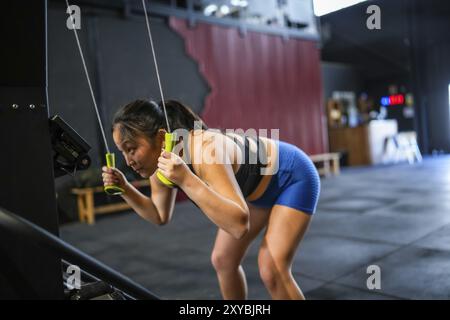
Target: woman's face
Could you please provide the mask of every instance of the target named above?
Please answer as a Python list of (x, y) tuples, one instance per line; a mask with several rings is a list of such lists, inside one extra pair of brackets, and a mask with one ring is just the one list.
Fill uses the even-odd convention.
[(157, 168), (158, 158), (161, 153), (162, 145), (164, 134), (162, 130), (156, 136), (152, 143), (146, 136), (139, 135), (130, 139), (123, 139), (119, 130), (115, 128), (113, 132), (113, 139), (117, 147), (122, 153), (128, 166), (130, 167), (142, 177), (147, 178), (153, 174)]

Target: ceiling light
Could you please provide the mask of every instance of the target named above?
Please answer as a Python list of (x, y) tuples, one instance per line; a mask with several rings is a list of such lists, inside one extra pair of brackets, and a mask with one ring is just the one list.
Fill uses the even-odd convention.
[(224, 5), (223, 4), (220, 8), (220, 11), (222, 15), (228, 15), (230, 12), (230, 8), (228, 6)]
[(206, 6), (203, 11), (204, 15), (209, 16), (210, 16), (215, 12), (216, 12), (218, 8), (217, 5), (213, 4), (209, 4), (211, 5)]

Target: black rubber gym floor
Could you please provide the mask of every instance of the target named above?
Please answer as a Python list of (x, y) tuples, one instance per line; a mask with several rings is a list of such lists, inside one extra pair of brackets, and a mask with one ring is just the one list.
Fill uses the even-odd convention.
[[(307, 299), (450, 299), (450, 156), (425, 158), (424, 163), (412, 165), (403, 164), (352, 169), (344, 169), (340, 176), (322, 179), (321, 196), (318, 209), (311, 226), (296, 255), (293, 272)], [(94, 227), (78, 223), (62, 226), (60, 235), (65, 240), (133, 279), (164, 298), (175, 299), (221, 299), (214, 270), (210, 262), (210, 255), (216, 231), (214, 225), (190, 202), (177, 203), (172, 222), (164, 227), (152, 225), (130, 212), (99, 217)], [(247, 275), (249, 290), (249, 299), (270, 299), (259, 277), (257, 266), (257, 252), (261, 237), (259, 237), (250, 249), (243, 265)], [(370, 265), (378, 265), (381, 269), (381, 290), (368, 290), (366, 284), (368, 276), (365, 269)]]

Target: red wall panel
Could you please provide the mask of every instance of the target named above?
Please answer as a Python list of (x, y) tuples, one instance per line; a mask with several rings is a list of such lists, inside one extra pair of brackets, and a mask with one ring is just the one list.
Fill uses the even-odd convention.
[(237, 29), (202, 23), (198, 23), (194, 28), (189, 28), (185, 20), (172, 17), (169, 25), (184, 38), (187, 52), (199, 65), (200, 71), (211, 86), (211, 91), (206, 100), (201, 116), (211, 128), (250, 129), (280, 129), (280, 139), (295, 144), (309, 154), (325, 153), (328, 148), (326, 134), (324, 110), (321, 99), (322, 91), (320, 74), (320, 56), (316, 42), (297, 39), (284, 40), (280, 37), (256, 32), (248, 32), (242, 37)]

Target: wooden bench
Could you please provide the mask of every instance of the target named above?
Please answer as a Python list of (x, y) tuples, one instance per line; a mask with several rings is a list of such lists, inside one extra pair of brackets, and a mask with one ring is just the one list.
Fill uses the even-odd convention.
[(323, 164), (323, 167), (319, 167), (318, 169), (319, 175), (328, 176), (332, 173), (332, 174), (337, 175), (340, 173), (339, 154), (340, 153), (324, 153), (326, 154), (321, 154), (311, 155), (310, 158), (315, 164)]
[[(130, 206), (124, 201), (107, 205), (95, 206), (94, 195), (96, 193), (100, 193), (104, 192), (103, 186), (95, 186), (97, 187), (75, 188), (71, 190), (72, 194), (77, 195), (77, 200), (79, 220), (82, 222), (85, 222), (91, 225), (95, 223), (95, 214), (101, 214), (120, 211), (130, 209)], [(131, 184), (138, 188), (141, 187), (149, 186), (149, 180), (140, 180), (132, 182)]]

